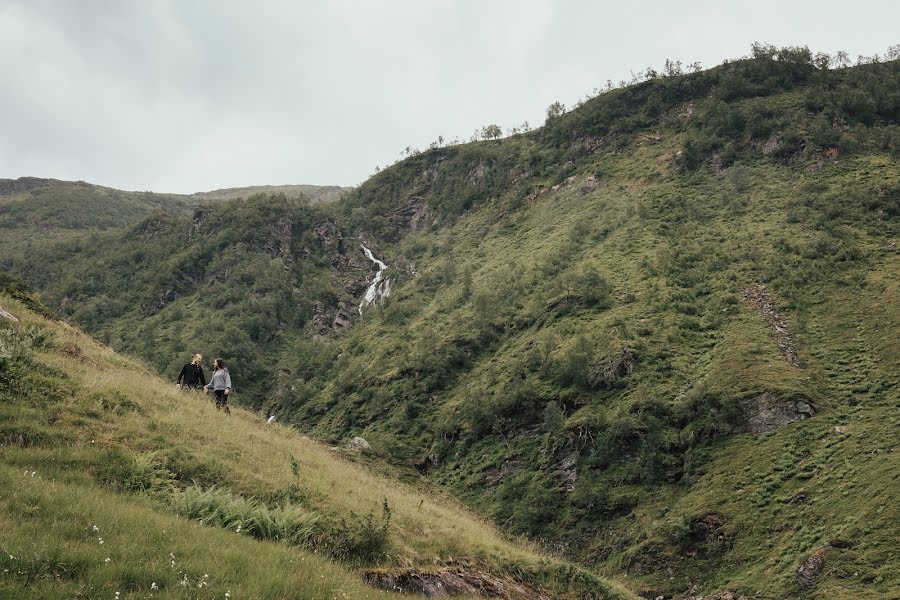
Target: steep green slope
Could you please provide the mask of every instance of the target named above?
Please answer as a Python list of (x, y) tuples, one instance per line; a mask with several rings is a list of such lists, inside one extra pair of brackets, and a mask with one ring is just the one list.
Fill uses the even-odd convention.
[[(602, 95), (522, 136), (430, 150), (392, 166), (327, 208), (284, 209), (285, 199), (261, 199), (230, 221), (227, 207), (193, 231), (187, 218), (145, 223), (125, 235), (105, 237), (102, 251), (62, 244), (13, 265), (78, 322), (171, 371), (181, 352), (198, 349), (231, 357), (235, 375), (255, 385), (245, 399), (332, 441), (362, 433), (384, 459), (425, 473), (510, 532), (529, 535), (608, 573), (624, 573), (651, 596), (726, 589), (784, 597), (810, 590), (821, 597), (885, 597), (898, 585), (890, 570), (898, 520), (885, 494), (896, 489), (900, 309), (896, 302), (900, 224), (900, 62), (831, 69), (802, 49), (755, 48), (755, 57), (690, 75), (662, 77)], [(328, 218), (343, 239), (367, 239), (387, 264), (393, 292), (384, 304), (353, 316), (369, 265), (352, 242), (335, 255), (314, 244), (301, 245), (289, 269), (282, 259), (264, 264), (267, 235), (285, 217), (303, 232), (315, 218)], [(161, 317), (138, 315), (137, 306), (158, 301), (163, 284), (192, 269), (193, 287)], [(216, 339), (192, 324), (215, 306), (230, 334)], [(227, 265), (241, 276), (225, 285), (207, 255), (236, 247)], [(79, 312), (106, 292), (129, 299), (119, 311)], [(160, 281), (117, 261), (136, 252), (151, 256)], [(355, 326), (331, 341), (328, 324), (341, 310)], [(255, 358), (228, 344), (261, 328), (271, 334), (251, 340)], [(296, 320), (272, 317), (265, 303), (301, 312)], [(269, 297), (256, 278), (283, 292)], [(330, 311), (324, 329), (315, 323), (322, 310)]]
[[(410, 204), (449, 225), (435, 233), (405, 236), (386, 260), (400, 267), (391, 301), (343, 339), (341, 357), (286, 405), (325, 436), (360, 431), (388, 454), (418, 467), (511, 530), (539, 537), (611, 572), (628, 571), (656, 594), (734, 587), (784, 597), (809, 586), (824, 596), (882, 597), (898, 586), (890, 566), (897, 559), (890, 540), (899, 532), (884, 490), (896, 491), (896, 414), (899, 374), (896, 293), (900, 172), (896, 159), (898, 62), (829, 74), (788, 61), (764, 59), (674, 81), (656, 81), (601, 97), (530, 137), (428, 153), (374, 179), (354, 193), (360, 205), (377, 202), (380, 215), (405, 215)], [(830, 544), (863, 551), (829, 550), (826, 581), (800, 584), (795, 571), (811, 551)], [(847, 419), (860, 421), (862, 439), (876, 436), (865, 457), (866, 443), (837, 448), (829, 430)], [(792, 504), (775, 491), (804, 483), (818, 495), (812, 506)], [(396, 240), (403, 220), (374, 220), (370, 227)], [(745, 475), (727, 482), (703, 474), (738, 470)], [(828, 483), (838, 477), (850, 478), (851, 490)], [(728, 543), (695, 549), (721, 534)], [(746, 94), (731, 91), (735, 81), (749, 85)], [(775, 527), (784, 532), (767, 547)], [(815, 414), (808, 422), (777, 427)]]
[(363, 576), (386, 583), (389, 577), (412, 573), (421, 578), (456, 574), (500, 583), (511, 592), (489, 595), (513, 599), (545, 598), (537, 588), (562, 598), (629, 598), (620, 588), (571, 565), (541, 556), (533, 549), (507, 542), (492, 528), (440, 493), (419, 489), (371, 471), (364, 456), (322, 446), (281, 425), (267, 425), (262, 418), (236, 408), (229, 417), (217, 411), (203, 395), (182, 393), (144, 369), (64, 324), (39, 317), (0, 290), (0, 304), (19, 321), (0, 318), (0, 521), (3, 526), (0, 597), (66, 598), (74, 596), (167, 597), (231, 597), (378, 598), (389, 596), (363, 584)]
[[(173, 379), (189, 354), (207, 348), (240, 365), (241, 378), (238, 388), (242, 397), (261, 402), (279, 371), (270, 357), (283, 342), (286, 333), (329, 331), (335, 313), (354, 304), (352, 292), (364, 288), (365, 265), (346, 256), (356, 244), (344, 241), (342, 229), (325, 213), (303, 200), (279, 196), (228, 202), (187, 216), (155, 215), (128, 229), (93, 234), (76, 241), (48, 245), (28, 258), (22, 270), (32, 284), (42, 291), (48, 302), (114, 348), (144, 357), (157, 371), (168, 373)], [(316, 314), (315, 301), (328, 302), (328, 309)]]

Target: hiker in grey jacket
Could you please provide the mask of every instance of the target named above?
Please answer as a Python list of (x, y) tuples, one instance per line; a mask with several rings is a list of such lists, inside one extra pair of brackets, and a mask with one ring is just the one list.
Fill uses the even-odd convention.
[(231, 392), (232, 384), (229, 372), (225, 367), (224, 361), (220, 358), (215, 358), (213, 365), (213, 372), (211, 378), (210, 383), (205, 386), (206, 390), (212, 390), (214, 394), (216, 407), (218, 409), (224, 409), (226, 413), (230, 414), (230, 410), (228, 404), (228, 397)]

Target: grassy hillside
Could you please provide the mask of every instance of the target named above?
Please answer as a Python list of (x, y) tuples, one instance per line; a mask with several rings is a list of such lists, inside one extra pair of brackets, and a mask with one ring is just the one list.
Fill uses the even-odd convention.
[(630, 595), (584, 571), (504, 540), (495, 530), (437, 491), (422, 491), (367, 468), (367, 457), (317, 444), (288, 427), (267, 425), (258, 416), (236, 408), (230, 417), (214, 409), (209, 399), (198, 394), (183, 394), (139, 365), (127, 360), (66, 325), (42, 318), (8, 295), (0, 294), (0, 304), (20, 321), (0, 320), (0, 517), (4, 531), (0, 593), (15, 597), (67, 598), (73, 595), (145, 597), (155, 582), (162, 597), (236, 597), (379, 598), (388, 596), (363, 583), (362, 570), (383, 574), (453, 572), (490, 574), (511, 586), (516, 579), (535, 594), (500, 597), (537, 598), (537, 586), (559, 597), (624, 598)]
[[(14, 264), (52, 305), (113, 344), (139, 354), (169, 372), (193, 348), (232, 359), (234, 377), (253, 386), (242, 399), (335, 444), (363, 434), (378, 460), (425, 475), (512, 534), (523, 534), (607, 574), (623, 575), (649, 598), (730, 590), (767, 597), (890, 597), (899, 584), (891, 570), (898, 519), (889, 497), (896, 491), (900, 310), (897, 293), (900, 222), (900, 65), (897, 61), (834, 69), (805, 49), (756, 47), (752, 57), (693, 74), (674, 74), (606, 93), (526, 134), (415, 153), (328, 206), (295, 206), (283, 198), (259, 198), (241, 209), (220, 206), (195, 228), (187, 216), (147, 222), (89, 245), (57, 244)], [(385, 303), (354, 316), (370, 267), (355, 245), (364, 239), (387, 264), (393, 292)], [(139, 311), (160, 302), (172, 280), (184, 282), (176, 297), (150, 316)], [(335, 335), (328, 323), (341, 310), (354, 326)], [(195, 326), (212, 308), (226, 323), (214, 329)], [(149, 270), (134, 270), (134, 256), (146, 257)], [(286, 230), (290, 253), (278, 248)], [(328, 235), (310, 234), (327, 221)]]

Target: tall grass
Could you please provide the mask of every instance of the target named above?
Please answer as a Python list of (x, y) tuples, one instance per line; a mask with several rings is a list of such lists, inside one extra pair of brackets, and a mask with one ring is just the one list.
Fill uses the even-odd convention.
[(240, 497), (225, 490), (213, 487), (204, 490), (198, 486), (193, 486), (175, 492), (171, 495), (170, 504), (177, 514), (196, 520), (206, 525), (217, 526), (263, 540), (284, 541), (292, 545), (314, 548), (316, 540), (322, 535), (321, 518), (319, 514), (295, 505), (287, 505), (270, 508), (257, 501)]

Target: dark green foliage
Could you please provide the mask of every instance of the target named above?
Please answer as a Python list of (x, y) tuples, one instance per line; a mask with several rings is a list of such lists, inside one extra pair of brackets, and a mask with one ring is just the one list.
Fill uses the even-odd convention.
[(137, 456), (131, 456), (116, 447), (98, 453), (95, 463), (94, 472), (97, 480), (101, 483), (119, 491), (160, 495), (165, 495), (170, 493), (174, 490), (175, 474), (168, 469), (164, 456), (152, 454)]
[(53, 317), (52, 312), (32, 293), (28, 289), (22, 279), (15, 274), (0, 270), (0, 293), (8, 295), (16, 300), (23, 303), (29, 310), (46, 317)]
[(195, 350), (226, 359), (244, 402), (259, 402), (270, 389), (275, 373), (267, 356), (278, 346), (283, 328), (298, 332), (312, 315), (314, 302), (334, 298), (336, 283), (330, 276), (330, 260), (314, 227), (330, 220), (303, 200), (290, 200), (282, 196), (227, 203), (207, 211), (198, 224), (185, 217), (168, 216), (152, 217), (122, 234), (117, 231), (51, 247), (41, 258), (24, 258), (21, 267), (35, 286), (42, 288), (67, 316), (115, 347), (145, 357), (154, 368), (174, 376)]
[[(831, 70), (817, 66), (807, 49), (791, 50), (757, 47), (753, 60), (734, 63), (721, 67), (723, 74), (716, 88), (716, 100), (703, 102), (704, 110), (691, 123), (691, 129), (681, 149), (679, 164), (690, 171), (717, 155), (719, 166), (726, 166), (738, 159), (762, 152), (778, 161), (791, 162), (803, 151), (836, 148), (844, 153), (858, 151), (860, 146), (845, 130), (845, 125), (860, 124), (868, 128), (875, 124), (896, 125), (898, 121), (898, 99), (900, 95), (900, 66), (897, 61), (864, 65), (853, 69)], [(769, 95), (803, 85), (809, 86), (803, 101), (804, 111), (798, 112), (794, 108), (775, 110), (773, 104), (738, 100)], [(856, 129), (854, 133), (861, 135), (865, 144), (876, 142), (868, 131)]]

